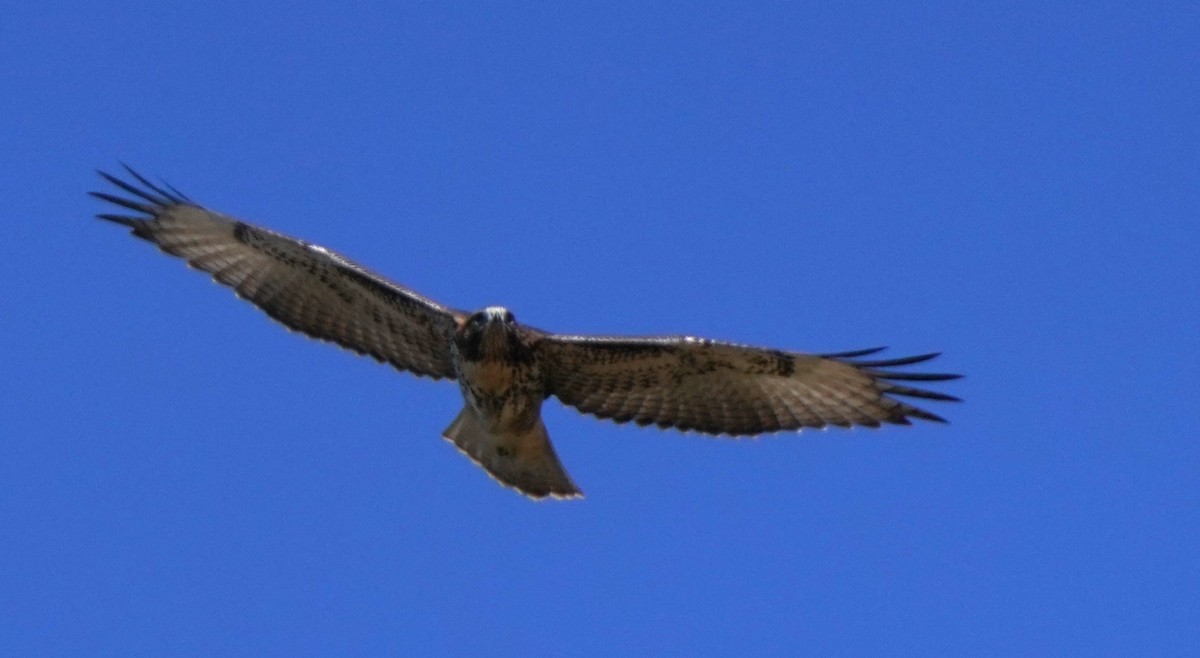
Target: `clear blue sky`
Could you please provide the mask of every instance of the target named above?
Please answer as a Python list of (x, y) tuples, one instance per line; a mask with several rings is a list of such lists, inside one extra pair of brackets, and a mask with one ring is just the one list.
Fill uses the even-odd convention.
[[(1183, 653), (1200, 649), (1200, 405), (1196, 377), (1200, 364), (1200, 12), (1194, 3), (930, 3), (826, 8), (795, 3), (544, 3), (279, 5), (275, 3), (13, 3), (0, 21), (0, 177), (6, 229), (0, 271), (0, 655), (648, 655)], [(581, 502), (535, 504), (497, 486), (438, 436), (462, 404), (455, 385), (421, 380), (284, 331), (234, 295), (93, 216), (102, 206), (84, 194), (121, 160), (169, 181), (208, 206), (333, 248), (431, 297), (465, 309), (504, 303), (531, 325), (573, 333), (685, 333), (809, 352), (891, 345), (895, 355), (944, 350), (936, 368), (968, 375), (942, 388), (967, 401), (935, 408), (951, 425), (807, 433), (735, 442), (609, 424), (548, 402), (545, 413), (564, 463), (589, 496)]]

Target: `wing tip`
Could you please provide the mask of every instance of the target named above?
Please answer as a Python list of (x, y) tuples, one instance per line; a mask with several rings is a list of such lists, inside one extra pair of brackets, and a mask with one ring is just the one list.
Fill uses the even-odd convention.
[[(151, 181), (128, 165), (121, 161), (121, 166), (134, 181), (134, 183), (99, 169), (95, 170), (101, 178), (116, 188), (132, 197), (119, 196), (108, 192), (94, 191), (88, 192), (89, 196), (114, 205), (147, 215), (152, 220), (169, 207), (181, 205), (196, 205), (192, 200), (170, 185), (164, 182), (160, 185)], [(96, 217), (135, 227), (134, 222), (147, 220), (125, 217), (125, 221), (116, 218), (124, 216), (105, 213)]]
[(898, 400), (893, 396), (900, 396), (942, 402), (963, 402), (960, 397), (936, 391), (900, 384), (895, 382), (941, 382), (961, 379), (964, 375), (956, 373), (927, 373), (898, 371), (886, 369), (913, 365), (927, 362), (941, 356), (942, 352), (933, 352), (898, 358), (863, 360), (856, 357), (878, 354), (882, 349), (872, 349), (821, 355), (826, 358), (851, 366), (872, 379), (881, 397), (897, 403), (893, 413), (886, 419), (888, 423), (910, 425), (910, 418), (946, 424), (950, 423), (944, 417)]
[(129, 227), (135, 230), (139, 225), (145, 221), (134, 217), (107, 213), (100, 213), (95, 215), (96, 218)]
[(900, 424), (911, 425), (909, 418), (915, 418), (931, 422), (943, 424), (949, 424), (948, 420), (941, 416), (917, 407), (905, 404), (902, 412), (904, 415), (904, 422)]
[(885, 346), (831, 353), (818, 354), (818, 357), (838, 360), (855, 358), (878, 353), (888, 348)]

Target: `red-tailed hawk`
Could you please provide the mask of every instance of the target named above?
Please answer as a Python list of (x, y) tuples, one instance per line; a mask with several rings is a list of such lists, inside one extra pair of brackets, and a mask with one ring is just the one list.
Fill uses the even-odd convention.
[(519, 324), (509, 310), (496, 306), (470, 313), (443, 306), (360, 266), (327, 249), (260, 228), (204, 208), (170, 186), (154, 184), (126, 167), (135, 184), (101, 172), (101, 176), (131, 197), (92, 191), (93, 196), (138, 214), (99, 214), (100, 218), (130, 227), (133, 234), (203, 271), (290, 328), (342, 346), (417, 375), (457, 380), (466, 404), (442, 435), (501, 483), (534, 498), (570, 498), (582, 495), (556, 457), (541, 417), (542, 402), (549, 396), (599, 418), (718, 435), (745, 436), (806, 428), (910, 424), (909, 418), (946, 422), (941, 418), (896, 397), (956, 402), (956, 397), (907, 385), (908, 381), (945, 381), (960, 375), (905, 372), (892, 369), (928, 361), (938, 354), (879, 360), (862, 359), (883, 348), (817, 355), (760, 348), (691, 337), (597, 337), (554, 334)]

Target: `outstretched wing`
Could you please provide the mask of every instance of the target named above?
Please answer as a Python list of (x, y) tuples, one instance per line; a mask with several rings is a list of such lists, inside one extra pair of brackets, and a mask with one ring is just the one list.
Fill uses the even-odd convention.
[(714, 434), (745, 435), (830, 425), (878, 427), (881, 423), (910, 424), (910, 417), (945, 423), (945, 419), (902, 401), (895, 396), (957, 402), (953, 396), (904, 385), (896, 382), (951, 380), (960, 375), (901, 372), (889, 369), (924, 362), (938, 355), (932, 354), (886, 360), (855, 360), (883, 348), (824, 355), (801, 354), (687, 337), (639, 338), (567, 336), (547, 334), (534, 343), (547, 373), (548, 391), (566, 404), (602, 418)]
[(450, 347), (456, 323), (466, 314), (438, 304), (406, 288), (389, 281), (324, 248), (245, 223), (202, 207), (169, 186), (157, 186), (127, 167), (136, 185), (99, 171), (101, 176), (131, 197), (92, 191), (91, 195), (138, 214), (101, 214), (97, 217), (130, 227), (134, 235), (157, 245), (162, 251), (185, 259), (194, 268), (202, 270), (291, 329), (340, 345), (412, 373), (437, 378), (455, 376)]

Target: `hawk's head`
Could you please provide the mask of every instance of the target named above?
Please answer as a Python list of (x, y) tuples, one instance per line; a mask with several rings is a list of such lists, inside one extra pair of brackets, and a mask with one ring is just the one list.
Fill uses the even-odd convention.
[(454, 339), (460, 355), (467, 361), (490, 360), (523, 360), (529, 351), (521, 339), (521, 332), (513, 314), (505, 307), (491, 306), (473, 314), (457, 328)]

